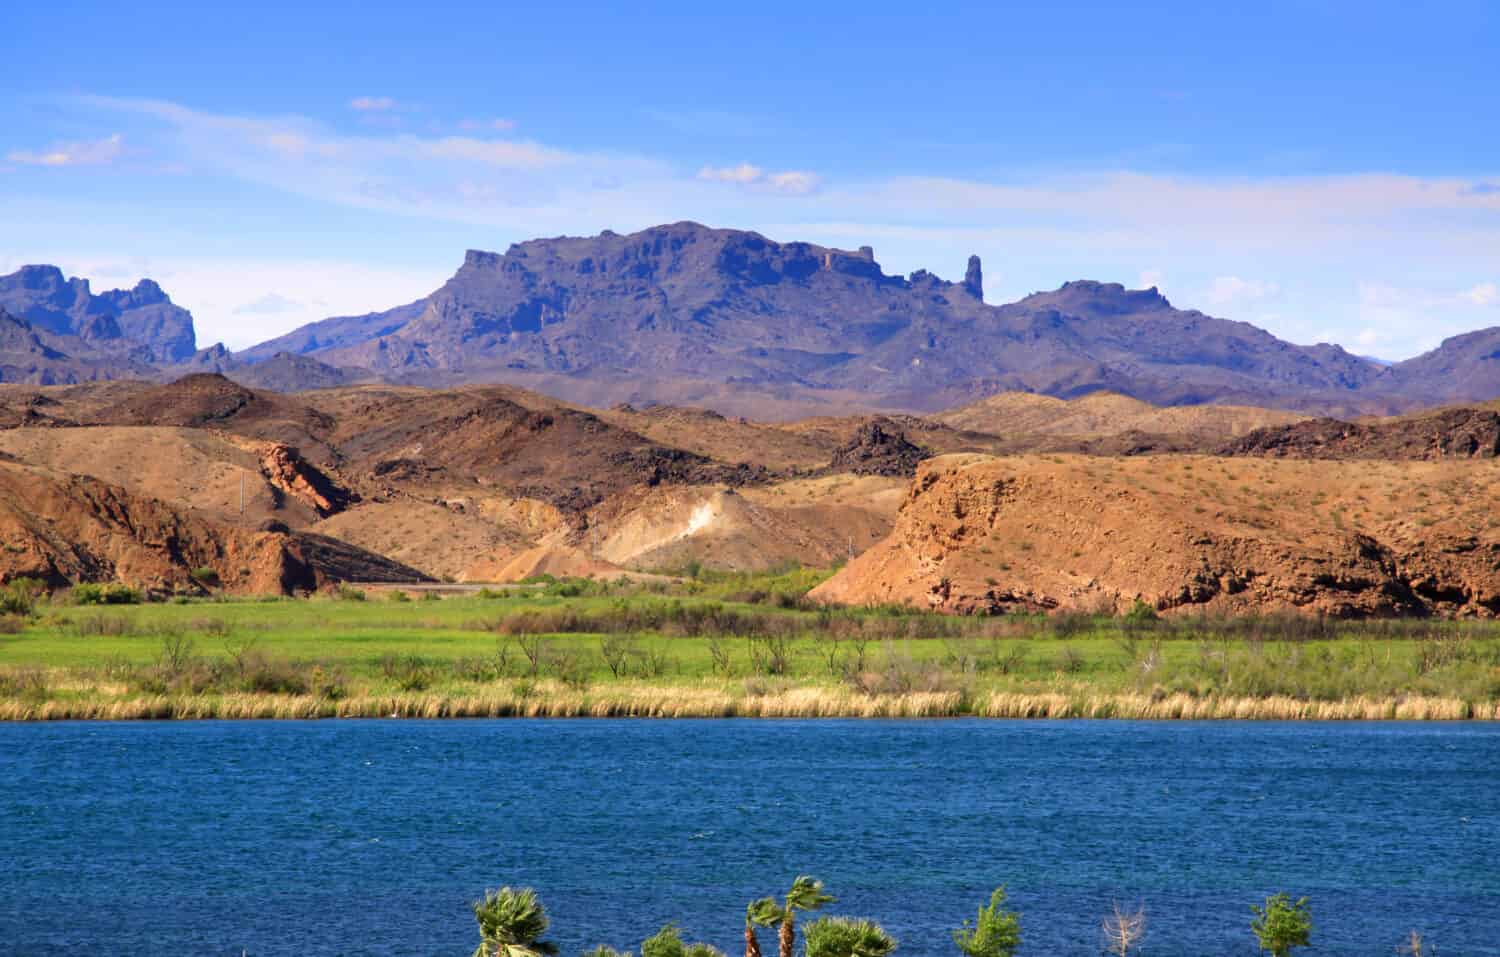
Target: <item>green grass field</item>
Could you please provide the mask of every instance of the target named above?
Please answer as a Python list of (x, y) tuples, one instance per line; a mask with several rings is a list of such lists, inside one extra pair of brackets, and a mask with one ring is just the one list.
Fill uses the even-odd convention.
[(224, 712), (215, 702), (237, 701), (236, 714), (256, 699), (299, 702), (295, 713), (373, 713), (384, 704), (355, 707), (348, 702), (419, 701), (421, 713), (450, 713), (444, 702), (471, 701), (468, 710), (507, 709), (493, 702), (550, 700), (563, 711), (610, 711), (599, 703), (648, 693), (659, 703), (677, 694), (713, 697), (707, 712), (767, 713), (770, 698), (796, 693), (827, 698), (815, 711), (987, 713), (985, 702), (1015, 701), (997, 710), (1029, 710), (1029, 699), (1072, 702), (1137, 702), (1128, 707), (1088, 705), (1089, 713), (1141, 713), (1169, 699), (1198, 714), (1200, 702), (1263, 702), (1255, 716), (1345, 713), (1297, 704), (1367, 703), (1349, 714), (1396, 714), (1407, 699), (1444, 703), (1421, 711), (1448, 716), (1491, 716), (1500, 702), (1500, 630), (1490, 624), (1415, 621), (1340, 623), (1289, 617), (1229, 620), (1086, 617), (961, 619), (893, 609), (809, 609), (798, 600), (810, 576), (791, 581), (687, 583), (674, 595), (559, 582), (530, 591), (422, 600), (385, 596), (76, 607), (43, 599), (0, 633), (0, 713), (13, 718)]

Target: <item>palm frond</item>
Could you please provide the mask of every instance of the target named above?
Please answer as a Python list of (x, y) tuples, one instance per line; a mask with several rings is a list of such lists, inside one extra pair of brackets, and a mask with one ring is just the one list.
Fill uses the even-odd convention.
[(824, 892), (823, 882), (807, 875), (799, 875), (795, 879), (785, 901), (785, 908), (788, 912), (798, 910), (810, 911), (818, 909), (825, 905), (836, 901), (835, 897)]

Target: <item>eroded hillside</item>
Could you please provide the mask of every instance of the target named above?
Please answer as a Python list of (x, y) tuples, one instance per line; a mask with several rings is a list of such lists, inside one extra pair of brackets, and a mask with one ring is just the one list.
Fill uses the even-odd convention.
[(1046, 611), (1060, 609), (1125, 611), (1139, 601), (1162, 611), (1236, 612), (1293, 609), (1339, 616), (1411, 614), (1492, 615), (1500, 611), (1500, 523), (1492, 508), (1500, 489), (1500, 468), (1472, 463), (1252, 461), (1196, 456), (1109, 458), (1070, 456), (947, 456), (925, 462), (906, 495), (892, 533), (814, 592), (821, 601), (857, 604), (891, 602), (958, 612)]

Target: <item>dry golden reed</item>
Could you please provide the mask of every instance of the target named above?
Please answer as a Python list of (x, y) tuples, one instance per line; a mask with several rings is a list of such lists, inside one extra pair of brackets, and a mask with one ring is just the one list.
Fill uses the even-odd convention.
[(16, 699), (0, 701), (0, 721), (188, 719), (447, 718), (509, 717), (770, 718), (935, 718), (967, 716), (1040, 719), (1261, 720), (1500, 720), (1500, 702), (1473, 703), (1451, 698), (1414, 696), (1313, 701), (1282, 697), (1261, 698), (1131, 694), (993, 693), (971, 700), (954, 691), (872, 695), (845, 688), (808, 687), (753, 693), (731, 686), (674, 687), (635, 683), (580, 690), (547, 681), (532, 687), (498, 686), (469, 693), (358, 695), (336, 701), (311, 695), (240, 694), (111, 698), (95, 696), (30, 702)]

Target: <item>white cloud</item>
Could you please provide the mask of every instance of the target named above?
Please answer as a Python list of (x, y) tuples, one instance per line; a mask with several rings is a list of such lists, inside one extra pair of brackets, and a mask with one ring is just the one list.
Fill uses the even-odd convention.
[(1494, 283), (1481, 283), (1474, 286), (1461, 294), (1463, 298), (1477, 306), (1488, 306), (1500, 303), (1500, 286)]
[(805, 195), (815, 192), (820, 184), (819, 176), (810, 172), (800, 171), (768, 172), (758, 166), (748, 163), (742, 163), (737, 166), (725, 167), (704, 166), (697, 172), (697, 179), (709, 182), (727, 183), (745, 186), (761, 186), (777, 193), (794, 196)]
[(432, 158), (465, 160), (495, 166), (517, 168), (540, 168), (562, 165), (573, 162), (573, 157), (566, 152), (547, 148), (532, 142), (501, 140), (485, 140), (467, 137), (448, 137), (432, 140), (412, 138), (406, 138), (410, 147)]
[(759, 182), (764, 176), (764, 172), (760, 167), (747, 163), (732, 167), (720, 167), (704, 166), (697, 172), (697, 178), (704, 181), (746, 184)]
[(1280, 287), (1275, 283), (1251, 279), (1247, 280), (1237, 276), (1220, 276), (1213, 279), (1204, 295), (1204, 299), (1209, 305), (1221, 308), (1244, 307), (1276, 298), (1280, 293)]
[(517, 125), (514, 120), (503, 118), (495, 118), (487, 120), (468, 119), (460, 121), (459, 128), (468, 131), (482, 131), (486, 130), (498, 132), (507, 132), (513, 130)]
[(795, 195), (805, 195), (816, 191), (820, 183), (819, 177), (815, 174), (803, 171), (788, 171), (772, 174), (768, 179), (770, 186), (776, 191), (784, 194)]
[(399, 104), (394, 98), (383, 96), (363, 96), (352, 99), (348, 104), (351, 109), (363, 112), (380, 112), (389, 111), (397, 108)]
[(41, 151), (18, 150), (7, 153), (7, 160), (21, 164), (54, 167), (96, 165), (107, 165), (117, 159), (123, 152), (123, 136), (117, 133), (99, 140), (60, 143)]
[[(1138, 284), (1164, 286), (1168, 275), (1174, 303), (1264, 324), (1295, 342), (1365, 338), (1391, 357), (1409, 354), (1440, 335), (1495, 322), (1494, 263), (1500, 262), (1500, 172), (1464, 178), (1369, 174), (1250, 178), (1065, 170), (974, 179), (928, 176), (842, 176), (823, 183), (815, 174), (777, 164), (689, 165), (671, 156), (576, 150), (487, 131), (478, 119), (459, 136), (368, 131), (355, 135), (301, 116), (250, 117), (203, 112), (165, 101), (96, 98), (69, 101), (115, 121), (125, 115), (130, 145), (200, 175), (239, 179), (305, 201), (310, 221), (329, 203), (425, 222), (433, 235), (498, 237), (494, 248), (529, 236), (622, 231), (683, 219), (756, 230), (779, 239), (804, 239), (852, 248), (872, 243), (888, 273), (926, 267), (957, 279), (970, 252), (992, 265), (987, 299), (998, 302), (1077, 278), (1127, 280), (1148, 265)], [(273, 290), (297, 301), (346, 301), (269, 278), (223, 304), (224, 314)], [(1396, 301), (1360, 287), (1372, 275), (1408, 291)], [(42, 214), (67, 202), (56, 197), (29, 197)], [(84, 231), (87, 212), (66, 225)], [(169, 213), (155, 219), (168, 229)]]
[(301, 303), (275, 293), (268, 293), (258, 298), (237, 307), (232, 312), (237, 315), (271, 315), (293, 311), (303, 308)]

